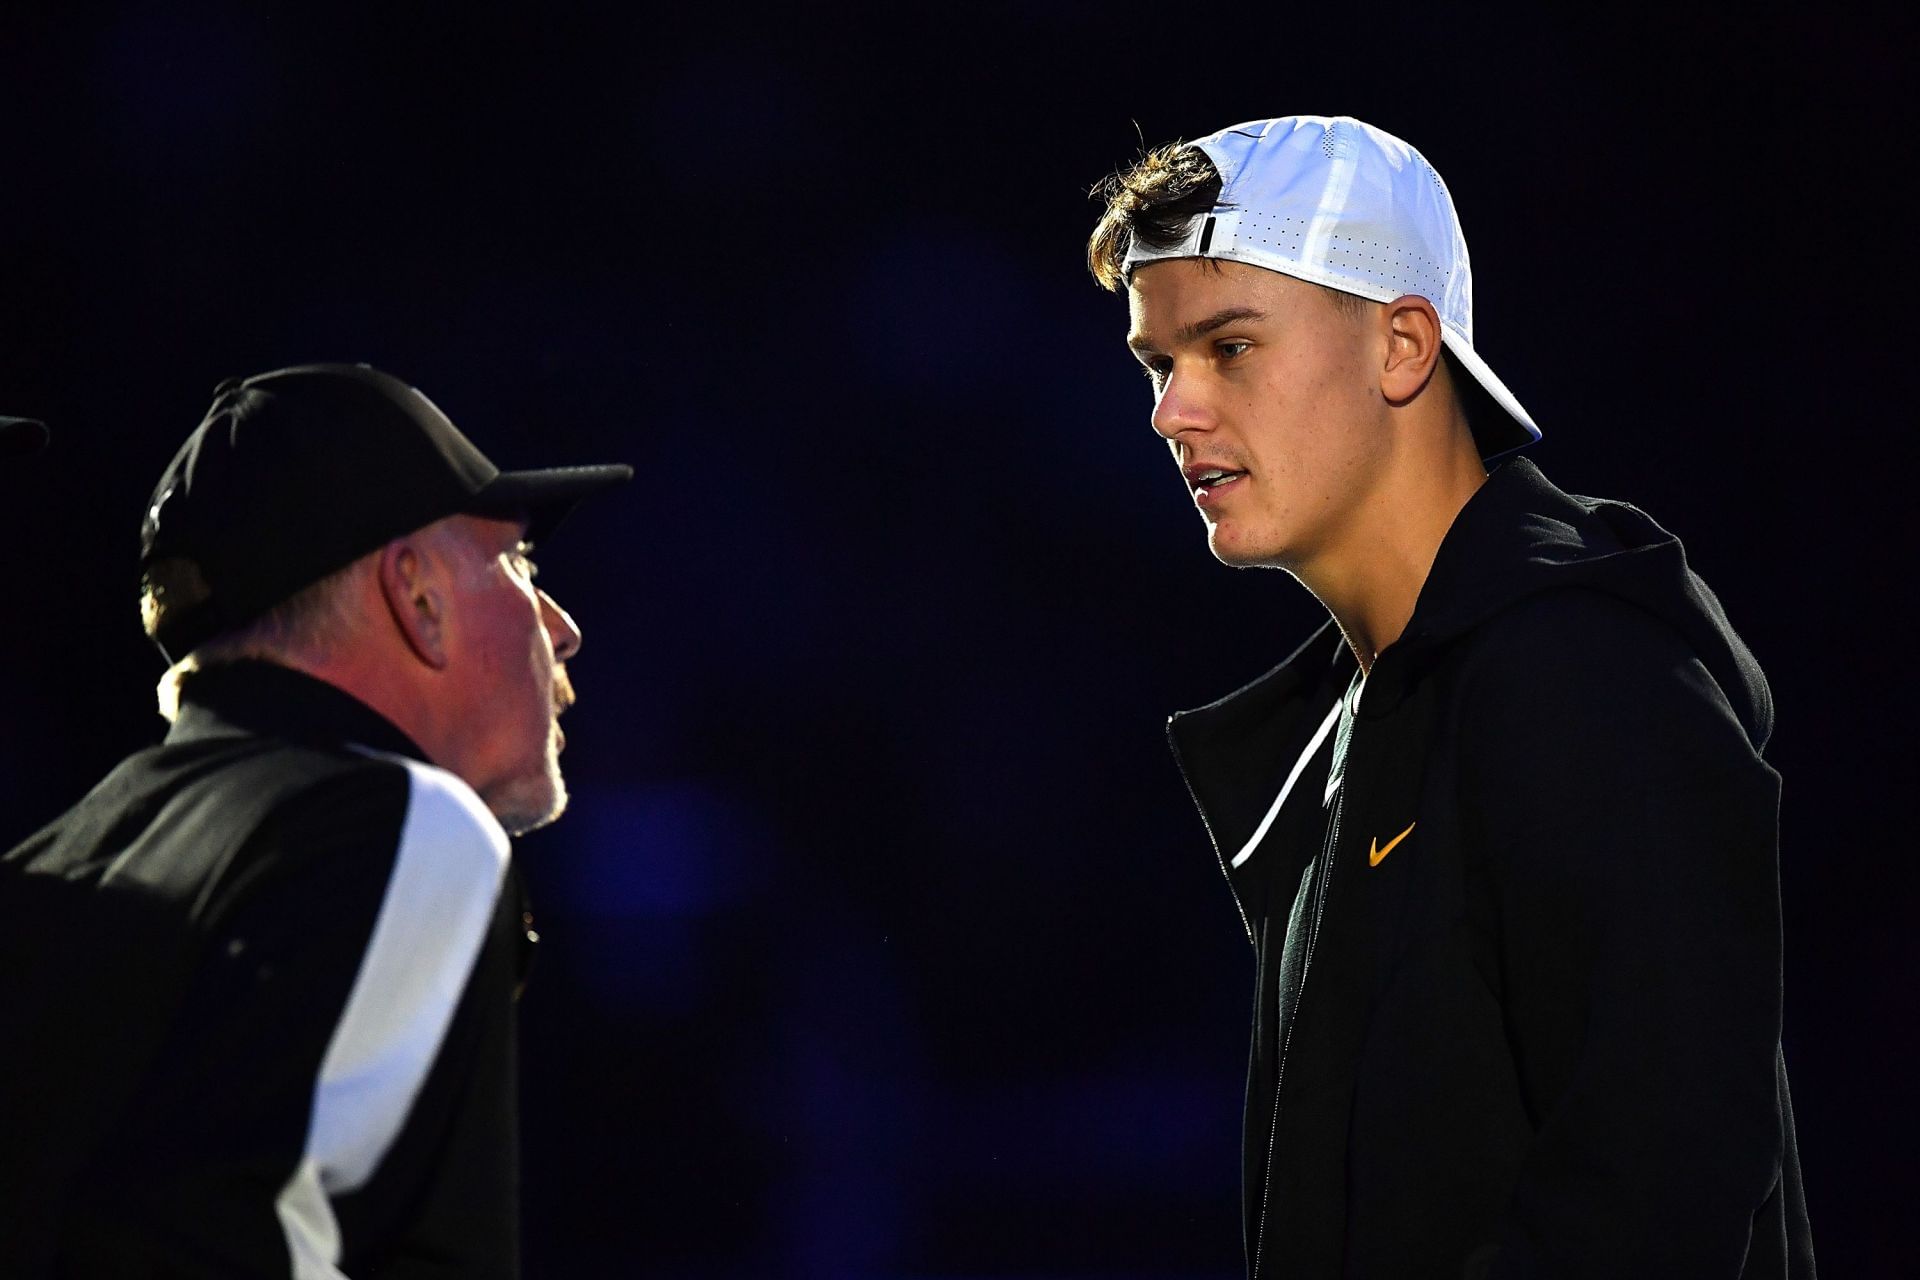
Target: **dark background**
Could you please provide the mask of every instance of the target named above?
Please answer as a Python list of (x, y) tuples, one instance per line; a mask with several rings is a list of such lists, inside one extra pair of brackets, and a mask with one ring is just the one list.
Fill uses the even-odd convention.
[(543, 580), (585, 629), (567, 759), (574, 811), (522, 845), (546, 940), (524, 1018), (527, 1269), (533, 1276), (1230, 1277), (1238, 1271), (1238, 1123), (1252, 957), (1162, 740), (1164, 714), (1215, 697), (1281, 658), (1321, 615), (1288, 578), (1220, 568), (1147, 420), (1149, 393), (1122, 347), (1125, 306), (1086, 278), (1087, 187), (1138, 147), (1282, 112), (1351, 112), (1414, 141), (1448, 178), (1476, 257), (1478, 344), (1546, 429), (1534, 459), (1565, 488), (1632, 498), (1681, 535), (1774, 681), (1783, 801), (1788, 1059), (1823, 1274), (1914, 1276), (1913, 891), (1910, 406), (1913, 135), (1896, 79), (1912, 63), (1912, 27), (1816, 10), (1608, 19), (1361, 6), (989, 5), (947, 18), (896, 7), (808, 11), (758, 3), (677, 8), (162, 5), (6, 8), (0, 39), (0, 408), (49, 420), (54, 448), (0, 479), (12, 520), (1, 846), (55, 815), (119, 757), (160, 733), (134, 600), (137, 523), (152, 483), (222, 377), (310, 359), (367, 360), (415, 381), (505, 466), (625, 459), (641, 471), (628, 493), (584, 510), (542, 554)]

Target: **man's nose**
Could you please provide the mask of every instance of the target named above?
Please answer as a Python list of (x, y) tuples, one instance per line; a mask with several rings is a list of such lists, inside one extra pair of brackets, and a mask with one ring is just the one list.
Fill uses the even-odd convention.
[(556, 659), (566, 661), (577, 653), (582, 643), (581, 632), (569, 614), (562, 608), (545, 591), (536, 589), (541, 609), (542, 620), (548, 632)]
[(1151, 418), (1154, 431), (1172, 442), (1184, 432), (1209, 429), (1212, 424), (1211, 411), (1194, 378), (1176, 368), (1168, 373), (1166, 382), (1161, 386)]

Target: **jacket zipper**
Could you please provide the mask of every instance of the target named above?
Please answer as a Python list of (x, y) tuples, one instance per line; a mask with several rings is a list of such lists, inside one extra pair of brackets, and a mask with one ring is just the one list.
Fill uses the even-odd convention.
[[(1336, 792), (1327, 838), (1315, 874), (1314, 903), (1300, 976), (1295, 989), (1293, 1004), (1276, 1062), (1276, 1080), (1268, 1150), (1251, 1280), (1259, 1280), (1264, 1247), (1264, 1232), (1269, 1213), (1279, 1118), (1285, 1067), (1330, 889), (1348, 781), (1344, 775)], [(1354, 726), (1349, 726), (1344, 759), (1351, 760)]]

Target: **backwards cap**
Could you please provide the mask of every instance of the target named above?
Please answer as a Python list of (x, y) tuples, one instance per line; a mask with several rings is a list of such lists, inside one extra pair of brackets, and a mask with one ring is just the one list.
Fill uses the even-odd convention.
[(1527, 411), (1473, 348), (1471, 268), (1468, 251), (1449, 193), (1437, 171), (1408, 143), (1351, 117), (1291, 116), (1236, 125), (1192, 142), (1213, 163), (1223, 183), (1216, 206), (1190, 220), (1183, 237), (1167, 247), (1152, 247), (1134, 236), (1123, 265), (1128, 278), (1140, 264), (1172, 258), (1203, 257), (1239, 261), (1382, 303), (1415, 294), (1431, 301), (1442, 322), (1444, 344), (1502, 414), (1475, 416), (1474, 430), (1484, 456), (1489, 458), (1530, 444), (1542, 435)]

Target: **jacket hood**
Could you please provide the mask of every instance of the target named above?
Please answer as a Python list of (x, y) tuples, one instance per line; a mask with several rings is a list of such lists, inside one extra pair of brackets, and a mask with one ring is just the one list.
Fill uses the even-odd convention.
[(1771, 694), (1757, 661), (1732, 628), (1717, 597), (1688, 565), (1681, 542), (1640, 510), (1624, 502), (1567, 494), (1556, 487), (1529, 461), (1515, 458), (1499, 467), (1465, 505), (1443, 541), (1398, 648), (1403, 647), (1415, 667), (1424, 653), (1442, 646), (1519, 601), (1542, 592), (1572, 587), (1603, 591), (1661, 618), (1682, 635), (1722, 690), (1757, 752), (1764, 749), (1773, 727)]

